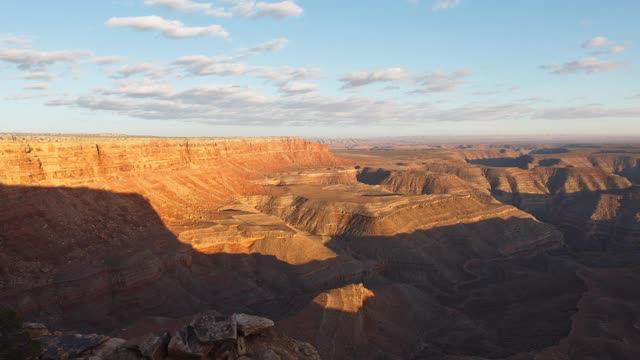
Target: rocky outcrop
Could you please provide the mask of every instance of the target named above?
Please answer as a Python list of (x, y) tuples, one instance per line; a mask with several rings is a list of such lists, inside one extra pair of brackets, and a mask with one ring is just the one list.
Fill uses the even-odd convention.
[[(291, 186), (284, 192), (268, 195), (254, 196), (247, 201), (266, 214), (275, 215), (294, 227), (317, 235), (340, 236), (393, 236), (466, 223), (475, 223), (494, 218), (505, 219), (513, 218), (532, 219), (530, 215), (518, 210), (514, 207), (497, 203), (485, 203), (469, 195), (454, 195), (450, 194), (434, 195), (402, 196), (392, 194), (372, 193), (368, 186), (353, 187), (336, 186), (321, 188), (298, 186)], [(517, 247), (511, 238), (513, 248)]]
[(481, 198), (487, 201), (491, 201), (491, 197), (488, 189), (468, 181), (466, 181), (454, 174), (448, 173), (438, 173), (420, 169), (398, 169), (376, 168), (364, 167), (358, 174), (358, 181), (371, 185), (379, 185), (395, 193), (412, 195), (429, 194), (446, 194), (473, 195)]
[(238, 330), (242, 336), (247, 336), (252, 335), (274, 326), (274, 322), (272, 320), (256, 316), (249, 315), (245, 314), (235, 314), (233, 317), (237, 325)]
[[(166, 332), (149, 333), (129, 340), (120, 339), (102, 335), (54, 332), (50, 334), (44, 325), (35, 323), (25, 323), (24, 327), (43, 347), (42, 359), (53, 360), (78, 359), (93, 360), (131, 360), (196, 359), (227, 360), (238, 359), (246, 360), (257, 359), (271, 359), (294, 360), (302, 359), (319, 360), (320, 356), (312, 345), (278, 334), (272, 330), (274, 322), (269, 319), (245, 314), (235, 314), (226, 318), (213, 310), (194, 316), (190, 324), (172, 333)], [(35, 333), (31, 332), (34, 328), (47, 331)]]
[(56, 360), (59, 359), (70, 359), (77, 358), (81, 359), (94, 358), (102, 359), (106, 358), (122, 344), (125, 340), (94, 334), (79, 334), (68, 333), (64, 334), (56, 334), (36, 339), (44, 346), (44, 359)]

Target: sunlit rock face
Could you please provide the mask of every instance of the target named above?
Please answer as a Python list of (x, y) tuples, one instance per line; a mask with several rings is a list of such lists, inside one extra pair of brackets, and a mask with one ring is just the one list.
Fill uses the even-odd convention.
[(0, 303), (18, 311), (27, 320), (63, 330), (106, 333), (129, 340), (151, 332), (175, 331), (191, 321), (193, 315), (214, 309), (226, 314), (245, 313), (273, 319), (276, 330), (313, 345), (324, 359), (530, 359), (571, 359), (574, 354), (633, 358), (636, 327), (621, 314), (635, 314), (636, 293), (619, 290), (633, 283), (632, 271), (640, 260), (638, 193), (634, 176), (637, 159), (619, 149), (516, 146), (459, 146), (342, 150), (333, 155), (326, 146), (295, 138), (182, 139), (101, 137), (5, 136), (0, 137)]

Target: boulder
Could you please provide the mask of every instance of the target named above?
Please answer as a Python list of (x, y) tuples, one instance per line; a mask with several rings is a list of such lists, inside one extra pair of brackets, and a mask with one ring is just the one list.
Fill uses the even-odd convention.
[(86, 335), (76, 334), (66, 334), (58, 336), (44, 336), (37, 339), (43, 346), (45, 359), (63, 359), (81, 356), (90, 354), (95, 349), (109, 338), (104, 336), (93, 334)]
[(237, 338), (236, 345), (237, 354), (240, 355), (246, 355), (248, 351), (247, 350), (247, 344), (245, 338), (241, 336), (240, 336)]
[(298, 342), (297, 351), (305, 355), (308, 359), (314, 358), (314, 357), (318, 356), (317, 350), (310, 344), (306, 343)]
[(198, 340), (203, 343), (208, 343), (226, 340), (234, 340), (237, 336), (237, 327), (233, 317), (229, 320), (220, 321), (216, 321), (216, 315), (212, 312), (206, 312), (195, 316), (191, 323), (191, 326)]
[(110, 338), (101, 344), (92, 351), (92, 355), (98, 358), (103, 359), (107, 358), (117, 350), (120, 346), (126, 342), (124, 339), (116, 338)]
[(195, 358), (194, 354), (192, 353), (188, 343), (186, 331), (182, 330), (176, 332), (171, 338), (168, 344), (167, 348), (169, 356), (176, 359), (191, 359)]
[(210, 353), (214, 345), (200, 342), (190, 326), (186, 328), (176, 332), (171, 338), (167, 347), (168, 355), (173, 359), (199, 359), (204, 357)]
[(163, 360), (167, 355), (167, 348), (170, 338), (168, 333), (166, 333), (159, 335), (151, 333), (128, 341), (122, 346), (124, 347), (136, 350), (143, 356), (151, 360)]
[(268, 349), (257, 355), (257, 359), (260, 360), (281, 360), (281, 357), (272, 350), (270, 349)]
[(34, 339), (41, 338), (39, 337), (51, 335), (49, 331), (44, 324), (27, 322), (22, 325), (23, 329), (28, 332), (31, 338)]
[(239, 333), (245, 336), (249, 336), (266, 330), (271, 328), (275, 325), (273, 321), (269, 319), (262, 317), (244, 314), (234, 314), (231, 319), (236, 321)]
[[(99, 359), (110, 360), (145, 360), (139, 352), (135, 350), (127, 348), (121, 347), (109, 355), (103, 358), (99, 356)], [(87, 360), (95, 360), (90, 358)]]

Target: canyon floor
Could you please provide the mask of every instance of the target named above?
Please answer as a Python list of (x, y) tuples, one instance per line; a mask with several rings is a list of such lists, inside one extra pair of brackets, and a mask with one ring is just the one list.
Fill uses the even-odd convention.
[(273, 318), (277, 331), (315, 346), (323, 359), (640, 359), (640, 220), (640, 144), (488, 144), (394, 145), (321, 144), (297, 138), (149, 138), (135, 137), (20, 135), (0, 134), (0, 305), (16, 310), (23, 319), (60, 329), (130, 338), (154, 331), (174, 331), (188, 323), (194, 314), (214, 310), (222, 314), (243, 313)]

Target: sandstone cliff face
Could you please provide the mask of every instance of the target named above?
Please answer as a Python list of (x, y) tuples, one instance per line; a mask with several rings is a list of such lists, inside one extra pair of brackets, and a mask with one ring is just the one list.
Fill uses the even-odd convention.
[[(0, 142), (0, 162), (5, 167), (0, 175), (0, 183), (7, 185), (68, 186), (82, 186), (119, 192), (137, 193), (148, 198), (161, 217), (172, 226), (198, 218), (200, 210), (206, 212), (225, 204), (238, 195), (260, 191), (260, 186), (248, 180), (263, 178), (279, 171), (346, 164), (344, 160), (334, 157), (325, 146), (294, 138), (230, 139), (178, 139), (87, 137), (20, 137), (4, 136)], [(189, 211), (175, 211), (181, 208)]]
[(254, 139), (232, 138), (210, 139), (121, 138), (101, 137), (61, 137), (11, 136), (5, 135), (0, 140), (0, 160), (4, 167), (0, 181), (9, 185), (85, 185), (107, 180), (116, 180), (148, 174), (205, 168), (209, 171), (230, 172), (247, 172), (255, 175), (287, 169), (336, 165), (341, 162), (331, 154), (326, 146), (294, 138), (264, 138)]

